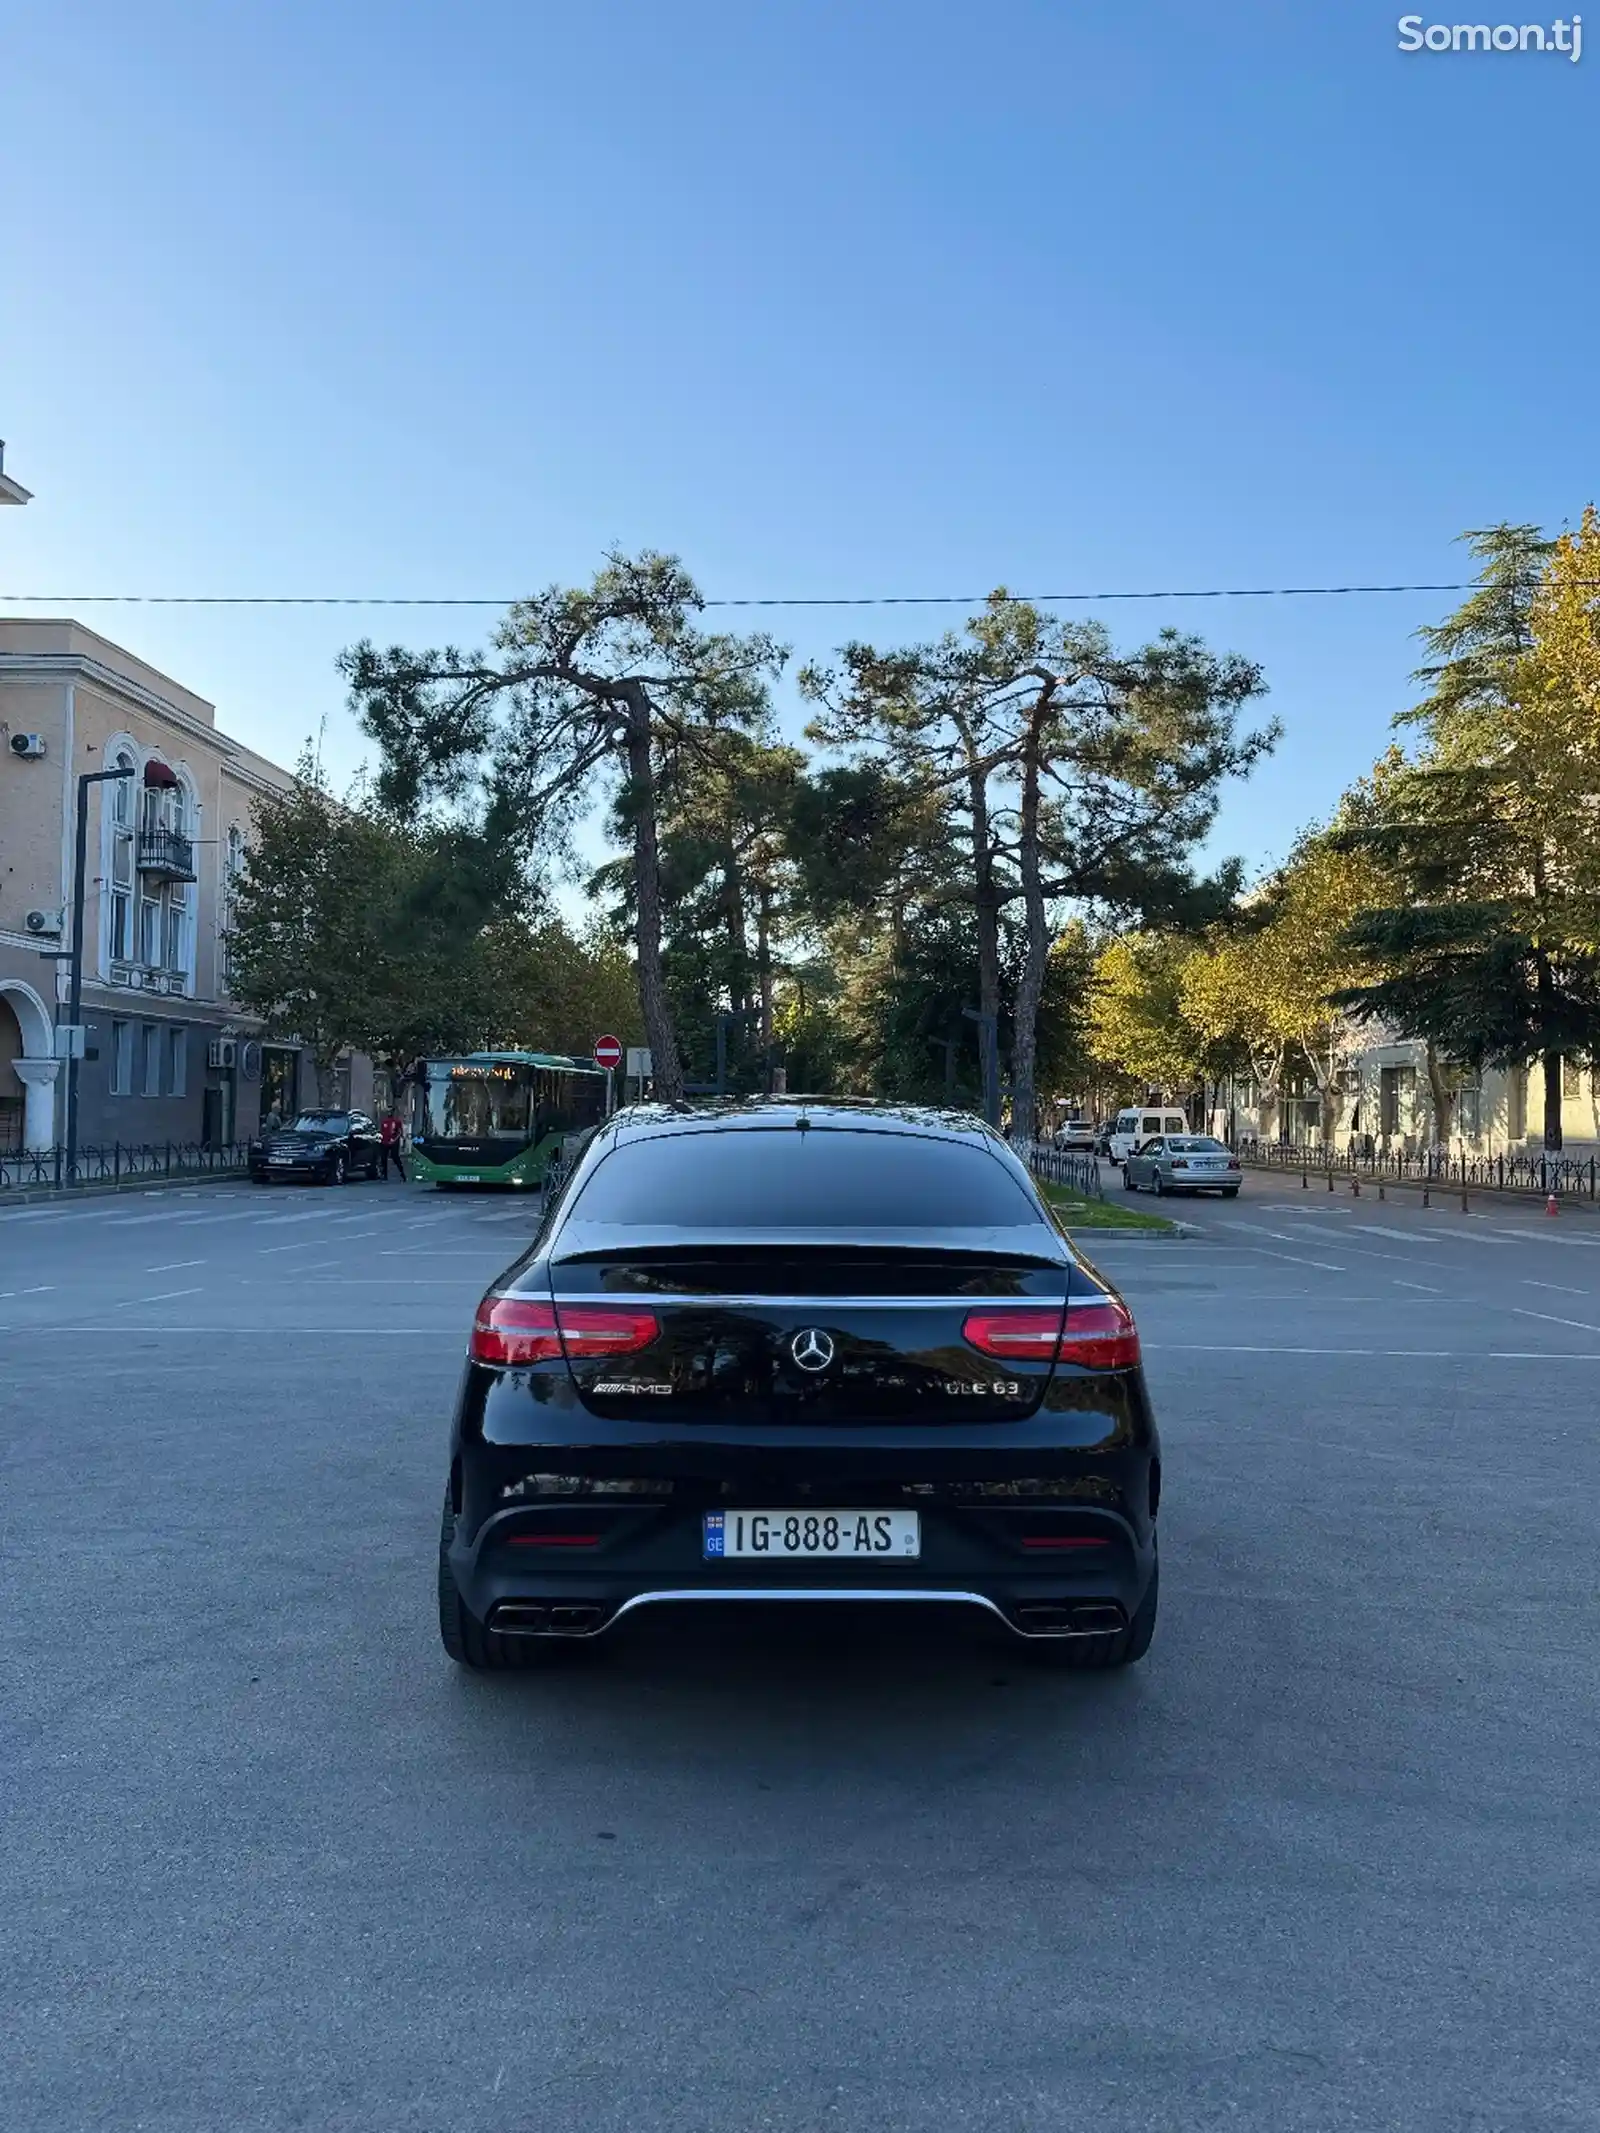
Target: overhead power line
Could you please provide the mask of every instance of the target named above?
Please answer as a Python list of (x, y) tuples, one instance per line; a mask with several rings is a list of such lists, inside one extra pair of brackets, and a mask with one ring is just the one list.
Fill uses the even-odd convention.
[[(509, 608), (519, 596), (284, 595), (107, 593), (63, 595), (0, 592), (0, 604), (76, 607), (95, 605), (166, 605), (208, 607), (282, 607)], [(1091, 604), (1114, 601), (1209, 600), (1459, 593), (1476, 589), (1475, 581), (1405, 583), (1148, 589), (1011, 595), (1033, 605)], [(902, 607), (953, 606), (982, 608), (988, 595), (751, 596), (707, 598), (702, 605), (718, 609)]]

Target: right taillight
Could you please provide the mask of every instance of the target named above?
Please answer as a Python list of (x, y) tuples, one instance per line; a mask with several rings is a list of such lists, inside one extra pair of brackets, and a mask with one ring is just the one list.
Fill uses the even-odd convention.
[(560, 1358), (564, 1351), (573, 1358), (631, 1354), (649, 1345), (659, 1334), (659, 1321), (648, 1311), (568, 1305), (560, 1308), (550, 1302), (520, 1296), (491, 1294), (483, 1299), (476, 1314), (470, 1344), (472, 1359), (489, 1365), (520, 1366)]
[(1132, 1317), (1123, 1304), (1111, 1296), (1100, 1302), (1072, 1306), (1068, 1312), (1058, 1360), (1096, 1369), (1130, 1368), (1140, 1362), (1140, 1342)]
[(963, 1324), (963, 1338), (985, 1355), (1006, 1359), (1025, 1359), (1048, 1362), (1055, 1356), (1062, 1326), (1062, 1309), (1059, 1305), (1047, 1308), (1004, 1309), (969, 1313)]

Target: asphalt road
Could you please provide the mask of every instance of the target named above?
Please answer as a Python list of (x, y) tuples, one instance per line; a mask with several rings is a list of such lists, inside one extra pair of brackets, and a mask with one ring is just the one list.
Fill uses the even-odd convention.
[(1054, 1677), (960, 1620), (661, 1620), (544, 1677), (464, 1679), (437, 1648), (431, 1584), (447, 1412), (472, 1303), (530, 1225), (527, 1205), (361, 1184), (339, 1192), (228, 1187), (0, 1212), (0, 1815), (0, 2124), (10, 2132), (704, 2133), (704, 2128), (1036, 2133), (1137, 2129), (1579, 2129), (1600, 2123), (1596, 2022), (1600, 1225), (1522, 1206), (1469, 1213), (1252, 1181), (1238, 1207), (1202, 1209), (1194, 1239), (1097, 1245), (1138, 1312), (1165, 1437), (1162, 1622), (1149, 1661), (1121, 1678)]

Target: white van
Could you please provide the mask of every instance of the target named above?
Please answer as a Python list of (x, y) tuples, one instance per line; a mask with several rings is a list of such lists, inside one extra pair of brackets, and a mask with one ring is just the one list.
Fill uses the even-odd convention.
[(1114, 1121), (1108, 1137), (1110, 1159), (1118, 1165), (1147, 1141), (1170, 1133), (1187, 1134), (1191, 1130), (1186, 1114), (1175, 1108), (1141, 1107), (1122, 1110)]

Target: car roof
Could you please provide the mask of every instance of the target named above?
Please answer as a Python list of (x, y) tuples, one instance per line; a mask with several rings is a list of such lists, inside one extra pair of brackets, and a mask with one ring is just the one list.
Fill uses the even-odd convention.
[(778, 1098), (725, 1098), (699, 1103), (645, 1103), (619, 1111), (599, 1130), (620, 1144), (684, 1133), (795, 1129), (906, 1135), (981, 1144), (1010, 1154), (1005, 1138), (975, 1114), (957, 1109), (841, 1098), (791, 1096)]

